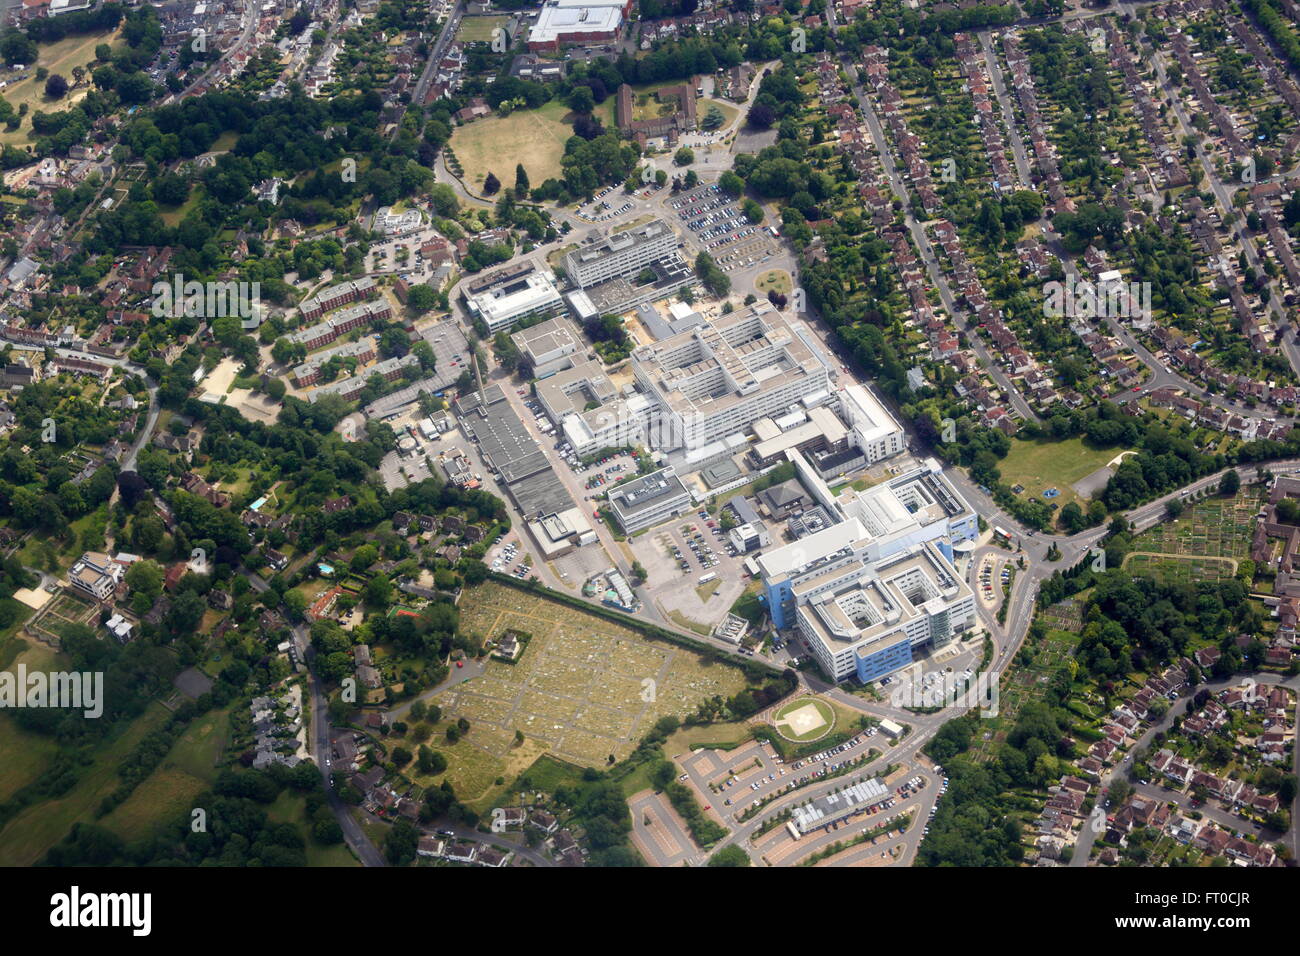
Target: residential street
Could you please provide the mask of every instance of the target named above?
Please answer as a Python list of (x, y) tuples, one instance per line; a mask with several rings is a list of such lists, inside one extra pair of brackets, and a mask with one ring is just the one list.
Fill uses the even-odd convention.
[[(870, 99), (860, 82), (856, 65), (847, 54), (840, 58), (845, 71), (850, 79), (855, 98), (870, 131), (877, 155), (889, 180), (893, 194), (903, 205), (905, 223), (926, 269), (931, 285), (937, 289), (944, 307), (961, 328), (968, 318), (966, 310), (960, 307), (923, 227), (911, 210), (911, 197), (897, 166), (891, 147)], [(975, 331), (970, 328), (967, 341), (990, 375), (1008, 397), (1010, 402), (1022, 419), (1037, 422), (1038, 417)]]

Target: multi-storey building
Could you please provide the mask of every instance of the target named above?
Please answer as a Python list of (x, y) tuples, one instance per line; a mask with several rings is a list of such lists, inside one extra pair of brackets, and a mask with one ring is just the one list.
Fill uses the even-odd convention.
[(851, 426), (851, 440), (864, 454), (869, 464), (902, 452), (906, 447), (906, 438), (903, 429), (882, 404), (862, 385), (850, 385), (839, 393), (840, 411)]
[(546, 0), (528, 34), (529, 51), (553, 53), (568, 44), (610, 43), (618, 39), (624, 20), (629, 14), (630, 3), (625, 0)]
[(649, 222), (603, 236), (594, 231), (578, 248), (569, 252), (565, 258), (565, 268), (570, 279), (584, 289), (613, 279), (633, 276), (648, 266), (674, 254), (680, 242), (668, 223), (661, 219), (655, 219)]
[(292, 375), (298, 387), (306, 387), (314, 384), (318, 381), (322, 367), (335, 358), (355, 358), (360, 365), (372, 360), (377, 356), (373, 339), (366, 338), (356, 342), (352, 342), (324, 350), (313, 355), (293, 369)]
[(831, 400), (828, 368), (800, 336), (795, 335), (790, 322), (770, 303), (760, 300), (746, 309), (722, 315), (702, 325), (650, 345), (639, 346), (632, 354), (632, 369), (639, 386), (654, 402), (656, 447), (666, 451), (682, 448), (692, 452), (730, 435), (743, 432), (758, 419), (783, 413), (796, 406), (811, 408)]
[(351, 400), (360, 394), (374, 376), (378, 376), (385, 381), (392, 381), (402, 376), (408, 368), (419, 366), (419, 358), (411, 353), (405, 356), (386, 359), (352, 377), (322, 386), (309, 393), (309, 400), (314, 403), (324, 396), (333, 394)]
[(977, 517), (943, 477), (937, 461), (862, 492), (850, 490), (837, 499), (801, 454), (790, 453), (798, 479), (808, 491), (814, 508), (834, 523), (754, 559), (764, 582), (765, 602), (777, 629), (794, 628), (804, 637), (826, 673), (838, 681), (853, 676), (862, 681), (875, 680), (911, 663), (914, 647), (942, 647), (976, 622), (973, 595), (952, 566), (953, 547), (973, 540), (978, 533)]
[(564, 436), (579, 457), (587, 456), (608, 448), (619, 448), (649, 444), (652, 403), (644, 394), (636, 393), (592, 409), (572, 412), (562, 422)]
[(112, 596), (125, 574), (125, 566), (105, 554), (94, 552), (85, 552), (71, 568), (68, 573), (69, 580), (72, 586), (100, 601), (104, 601)]
[(618, 395), (618, 391), (606, 373), (602, 364), (594, 360), (585, 360), (536, 383), (535, 391), (539, 403), (551, 422), (558, 426), (571, 414), (581, 412), (593, 405), (603, 405), (614, 400)]
[(582, 344), (569, 320), (558, 317), (512, 334), (512, 341), (528, 363), (535, 378), (542, 379), (571, 367), (581, 359)]
[(305, 318), (313, 320), (336, 308), (355, 302), (374, 297), (378, 292), (378, 287), (373, 278), (364, 277), (356, 280), (344, 282), (321, 291), (316, 295), (304, 300), (299, 307), (300, 314)]
[(303, 345), (306, 349), (311, 350), (325, 346), (351, 331), (369, 326), (371, 322), (390, 318), (392, 314), (391, 306), (385, 299), (374, 302), (358, 303), (315, 325), (290, 333), (286, 337), (290, 342)]
[(553, 281), (548, 275), (533, 270), (519, 274), (515, 274), (497, 283), (481, 287), (479, 291), (471, 291), (467, 288), (463, 295), (466, 306), (473, 317), (480, 319), (491, 333), (510, 328), (522, 319), (532, 316), (553, 314), (563, 309), (564, 303)]
[(914, 544), (882, 554), (881, 544), (856, 517), (758, 557), (775, 623), (794, 628), (804, 639), (825, 672), (835, 681), (853, 677), (864, 682), (880, 678), (912, 662), (913, 649), (924, 644), (939, 649), (975, 623), (974, 596), (935, 541)]
[(608, 493), (608, 503), (621, 527), (629, 534), (654, 526), (690, 509), (692, 502), (690, 492), (671, 468), (665, 468), (617, 486)]

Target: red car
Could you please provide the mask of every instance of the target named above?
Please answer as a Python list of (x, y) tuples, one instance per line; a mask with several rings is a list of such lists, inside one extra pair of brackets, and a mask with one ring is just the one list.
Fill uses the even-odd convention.
[(463, 668), (463, 661), (459, 659), (456, 663), (457, 668)]

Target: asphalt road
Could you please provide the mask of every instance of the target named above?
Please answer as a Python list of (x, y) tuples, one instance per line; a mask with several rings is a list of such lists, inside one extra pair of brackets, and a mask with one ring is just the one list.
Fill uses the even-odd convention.
[(314, 670), (310, 670), (314, 664), (315, 653), (305, 626), (301, 624), (292, 630), (300, 651), (306, 647), (305, 657), (309, 670), (308, 683), (310, 692), (312, 752), (321, 774), (330, 808), (343, 832), (346, 843), (359, 860), (366, 866), (386, 866), (387, 862), (383, 855), (370, 840), (347, 804), (340, 799), (332, 785), (331, 769), (326, 760), (332, 752), (328, 711), (328, 698)]
[[(1261, 684), (1279, 684), (1294, 691), (1300, 691), (1300, 676), (1284, 680), (1272, 673), (1258, 673), (1252, 675), (1244, 674), (1204, 683), (1173, 701), (1162, 719), (1148, 728), (1127, 750), (1123, 758), (1100, 778), (1097, 800), (1103, 800), (1110, 785), (1120, 775), (1127, 776), (1139, 751), (1148, 746), (1156, 734), (1169, 728), (1176, 717), (1184, 714), (1186, 701), (1203, 688), (1214, 692), (1252, 678)], [(1196, 809), (1227, 829), (1240, 834), (1259, 836), (1265, 832), (1261, 827), (1208, 804)], [(1099, 832), (1089, 821), (1082, 826), (1069, 866), (1082, 867), (1086, 865)], [(1137, 784), (1136, 789), (1145, 796), (1186, 806), (1189, 800), (1185, 795), (1150, 784), (1146, 785)], [(1293, 857), (1298, 847), (1295, 814), (1300, 798), (1298, 794), (1296, 802), (1291, 808), (1293, 824), (1289, 832)], [(1300, 769), (1300, 757), (1293, 751), (1293, 772)]]

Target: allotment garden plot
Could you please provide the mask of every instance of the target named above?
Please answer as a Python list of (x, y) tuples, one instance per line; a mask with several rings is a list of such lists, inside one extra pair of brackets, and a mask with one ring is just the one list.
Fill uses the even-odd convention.
[(1132, 549), (1125, 561), (1125, 568), (1134, 575), (1143, 575), (1169, 583), (1188, 583), (1223, 580), (1235, 576), (1240, 560), (1248, 558), (1257, 512), (1262, 499), (1257, 489), (1250, 490), (1231, 499), (1212, 498), (1193, 504), (1175, 521), (1162, 523), (1135, 538)]
[(1017, 721), (1019, 713), (1027, 703), (1042, 698), (1056, 672), (1074, 653), (1082, 626), (1080, 605), (1076, 597), (1038, 611), (1037, 618), (1047, 626), (1046, 636), (1037, 644), (1026, 642), (1012, 664), (1000, 678), (997, 716), (980, 720), (971, 748), (979, 760), (993, 756)]
[(699, 703), (716, 695), (732, 696), (746, 685), (741, 672), (669, 644), (649, 641), (636, 631), (552, 601), (491, 582), (469, 592), (461, 604), (461, 628), (491, 640), (509, 631), (529, 636), (524, 651), (514, 664), (492, 659), (482, 676), (450, 690), (438, 700), (446, 715), (467, 718), (473, 727), (468, 739), (501, 751), (492, 755), (504, 758), (517, 730), (559, 757), (584, 765), (603, 765), (611, 754), (622, 760), (658, 717), (670, 714), (682, 717), (694, 711)]

